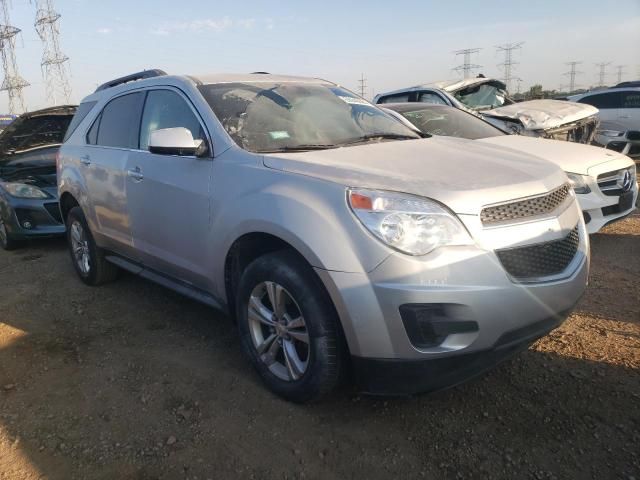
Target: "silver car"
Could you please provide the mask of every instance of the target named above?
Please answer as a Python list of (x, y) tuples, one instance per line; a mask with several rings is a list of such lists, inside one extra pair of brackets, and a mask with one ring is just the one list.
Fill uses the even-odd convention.
[(458, 138), (423, 138), (378, 108), (340, 86), (323, 80), (262, 74), (195, 76), (169, 76), (158, 70), (113, 80), (82, 101), (84, 115), (60, 151), (58, 180), (62, 213), (66, 221), (71, 256), (78, 275), (89, 286), (115, 279), (120, 267), (230, 313), (237, 321), (242, 348), (270, 390), (296, 403), (316, 399), (349, 377), (361, 391), (380, 394), (406, 394), (448, 387), (485, 371), (559, 325), (583, 293), (588, 278), (589, 252), (588, 237), (575, 196), (563, 171), (552, 163), (509, 149)]

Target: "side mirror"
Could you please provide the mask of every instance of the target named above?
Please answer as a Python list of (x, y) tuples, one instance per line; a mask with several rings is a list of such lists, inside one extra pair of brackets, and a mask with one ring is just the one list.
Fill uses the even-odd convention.
[(208, 152), (208, 148), (207, 143), (203, 140), (194, 140), (190, 131), (183, 127), (177, 127), (175, 128), (170, 128), (155, 130), (150, 133), (149, 144), (149, 150), (151, 153), (163, 155), (189, 156), (204, 157)]

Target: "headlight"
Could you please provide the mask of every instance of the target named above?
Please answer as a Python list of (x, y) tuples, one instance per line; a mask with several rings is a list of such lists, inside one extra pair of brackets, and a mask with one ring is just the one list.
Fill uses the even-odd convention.
[(20, 183), (0, 183), (0, 186), (4, 189), (11, 195), (18, 198), (42, 199), (50, 197), (49, 195), (40, 189), (34, 186), (26, 184)]
[(570, 182), (571, 186), (576, 194), (586, 194), (591, 192), (591, 191), (585, 180), (583, 176), (579, 174), (566, 172)]
[(597, 132), (597, 134), (609, 137), (619, 137), (624, 135), (624, 131), (608, 130), (602, 130)]
[(474, 244), (465, 228), (457, 218), (443, 206), (431, 200), (411, 195), (392, 192), (357, 189), (350, 189), (347, 193), (349, 203), (356, 216), (368, 230), (385, 244), (404, 253), (412, 255), (424, 255), (441, 246), (448, 245), (469, 245)]

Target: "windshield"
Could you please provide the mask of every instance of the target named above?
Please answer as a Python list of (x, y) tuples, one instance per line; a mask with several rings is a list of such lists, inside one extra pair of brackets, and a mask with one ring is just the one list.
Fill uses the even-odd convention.
[(386, 113), (345, 89), (331, 85), (296, 83), (230, 83), (199, 86), (201, 92), (228, 133), (239, 146), (249, 151), (263, 153), (294, 150), (321, 149), (387, 139), (416, 139), (420, 137)]
[(465, 88), (454, 93), (455, 98), (468, 107), (476, 110), (491, 109), (514, 103), (508, 97), (506, 91), (493, 84), (484, 83), (486, 84), (475, 85)]
[(421, 131), (430, 135), (449, 136), (464, 138), (473, 140), (504, 135), (505, 133), (495, 127), (473, 115), (454, 108), (448, 107), (433, 106), (428, 108), (416, 108), (415, 110), (398, 112), (413, 124)]

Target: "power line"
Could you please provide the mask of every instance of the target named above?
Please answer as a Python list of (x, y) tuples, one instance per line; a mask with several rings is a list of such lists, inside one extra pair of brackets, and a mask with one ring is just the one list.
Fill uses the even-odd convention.
[(570, 67), (569, 71), (564, 73), (565, 76), (569, 76), (569, 94), (575, 91), (577, 86), (575, 80), (576, 80), (576, 76), (584, 72), (576, 71), (576, 66), (583, 63), (579, 61), (572, 61), (564, 63)]
[(7, 91), (9, 99), (9, 113), (14, 114), (23, 113), (26, 109), (22, 90), (30, 84), (19, 75), (15, 53), (15, 37), (21, 30), (16, 27), (10, 25), (10, 19), (8, 9), (8, 4), (9, 0), (0, 0), (0, 54), (2, 58), (2, 63), (4, 71), (4, 78), (0, 87), (0, 91)]
[(360, 96), (364, 98), (366, 94), (367, 90), (367, 82), (366, 84), (367, 79), (365, 78), (363, 73), (362, 72), (361, 77), (358, 81), (359, 86)]
[(512, 80), (517, 80), (517, 77), (512, 77), (512, 68), (520, 62), (513, 61), (513, 52), (520, 49), (525, 42), (519, 42), (515, 43), (508, 43), (501, 45), (495, 47), (498, 52), (504, 52), (505, 57), (504, 62), (498, 65), (503, 67), (504, 73), (503, 79), (508, 91), (512, 90), (511, 89), (511, 84)]
[(453, 52), (456, 56), (463, 55), (464, 60), (462, 64), (453, 69), (458, 72), (462, 71), (464, 78), (468, 78), (472, 75), (472, 70), (478, 69), (482, 67), (481, 65), (473, 64), (471, 62), (471, 55), (480, 51), (480, 48), (472, 48), (468, 49), (458, 50)]
[(71, 93), (71, 89), (68, 77), (67, 66), (69, 59), (61, 50), (59, 44), (59, 37), (60, 33), (58, 25), (61, 15), (55, 11), (52, 4), (52, 0), (36, 0), (36, 20), (34, 26), (43, 44), (43, 55), (41, 65), (42, 71), (46, 86), (46, 94), (48, 101), (56, 105), (59, 99), (65, 103), (69, 103)]
[(611, 64), (611, 62), (600, 62), (602, 63), (598, 63), (594, 64), (599, 68), (599, 77), (598, 86), (601, 87), (605, 86), (606, 68), (607, 66)]

